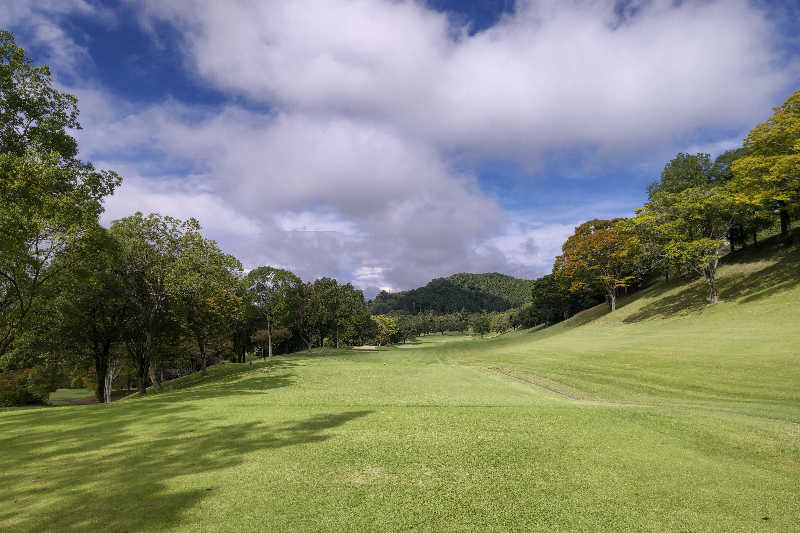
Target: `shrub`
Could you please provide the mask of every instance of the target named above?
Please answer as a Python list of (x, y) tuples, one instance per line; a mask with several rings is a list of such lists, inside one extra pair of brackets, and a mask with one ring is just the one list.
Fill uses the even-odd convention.
[(4, 407), (46, 403), (50, 392), (56, 389), (57, 383), (57, 374), (41, 366), (13, 371), (6, 371), (0, 372), (0, 406)]

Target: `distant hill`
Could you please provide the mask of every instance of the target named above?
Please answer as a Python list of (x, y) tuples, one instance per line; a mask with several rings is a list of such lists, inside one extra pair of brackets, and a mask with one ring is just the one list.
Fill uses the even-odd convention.
[(375, 314), (401, 310), (414, 314), (422, 311), (431, 310), (441, 313), (456, 312), (463, 309), (469, 312), (488, 311), (501, 311), (520, 306), (531, 300), (531, 281), (499, 273), (487, 273), (481, 274), (459, 273), (446, 278), (436, 278), (423, 287), (396, 293), (380, 292), (371, 303), (371, 311)]

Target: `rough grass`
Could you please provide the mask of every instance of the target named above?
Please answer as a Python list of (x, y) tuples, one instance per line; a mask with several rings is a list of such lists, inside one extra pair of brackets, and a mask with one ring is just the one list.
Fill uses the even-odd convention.
[(614, 315), (598, 307), (552, 328), (485, 339), (431, 335), (413, 344), (371, 352), (329, 350), (326, 355), (279, 357), (256, 366), (230, 364), (211, 368), (208, 377), (189, 376), (159, 394), (110, 404), (0, 412), (0, 531), (160, 531), (379, 530), (792, 531), (800, 524), (800, 269), (797, 250), (768, 244), (759, 251), (732, 255), (720, 271), (721, 304), (711, 307), (704, 305), (705, 289), (700, 283), (659, 283), (626, 300)]

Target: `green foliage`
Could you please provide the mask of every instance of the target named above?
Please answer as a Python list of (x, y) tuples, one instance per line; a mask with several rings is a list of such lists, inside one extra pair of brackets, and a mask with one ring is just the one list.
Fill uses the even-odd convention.
[(60, 158), (73, 159), (78, 151), (76, 140), (68, 134), (67, 129), (79, 129), (77, 99), (72, 95), (60, 92), (52, 86), (52, 78), (48, 66), (33, 67), (31, 59), (22, 48), (17, 46), (12, 33), (0, 30), (0, 152), (21, 156), (32, 148), (45, 153), (56, 152)]
[(12, 371), (0, 371), (0, 407), (7, 407), (46, 403), (50, 392), (56, 390), (58, 383), (58, 375), (52, 370), (38, 365), (33, 367)]
[[(678, 193), (688, 188), (697, 187), (705, 187), (711, 182), (714, 170), (709, 154), (700, 153), (695, 154), (680, 153), (665, 166), (660, 181), (652, 184), (648, 187), (649, 199), (652, 201), (657, 193)], [(721, 172), (721, 168), (716, 171)]]
[(407, 314), (400, 314), (396, 320), (398, 330), (396, 336), (396, 340), (404, 343), (415, 338), (417, 335), (417, 329), (415, 323), (414, 317)]
[(178, 341), (180, 328), (175, 311), (176, 277), (175, 270), (181, 263), (186, 240), (190, 234), (199, 232), (199, 223), (193, 219), (183, 221), (167, 216), (152, 214), (145, 216), (137, 212), (136, 214), (113, 222), (109, 231), (119, 245), (119, 262), (117, 270), (124, 288), (126, 304), (131, 314), (125, 329), (125, 345), (136, 368), (139, 393), (144, 394), (147, 377), (157, 387), (161, 385), (155, 368), (166, 357), (171, 350), (170, 344)]
[(690, 187), (676, 193), (661, 192), (655, 195), (653, 200), (640, 209), (632, 224), (639, 228), (639, 234), (661, 243), (661, 252), (668, 263), (677, 269), (687, 269), (704, 276), (708, 283), (711, 303), (716, 303), (718, 298), (714, 280), (717, 266), (725, 248), (730, 230), (736, 219), (740, 206), (735, 201), (728, 188), (724, 186)]
[(482, 337), (484, 334), (488, 333), (491, 329), (491, 325), (489, 317), (486, 313), (481, 313), (474, 318), (472, 322), (472, 327), (473, 333), (478, 334)]
[(800, 207), (800, 91), (796, 91), (782, 106), (775, 108), (773, 115), (765, 122), (756, 126), (743, 141), (748, 154), (734, 161), (731, 167), (734, 175), (733, 186), (737, 200), (758, 209), (767, 210), (775, 208), (780, 209), (782, 232), (788, 232), (789, 212)]
[(530, 288), (530, 281), (518, 279), (511, 276), (496, 273), (476, 274), (461, 273), (445, 278), (437, 278), (420, 288), (391, 294), (384, 291), (378, 294), (371, 304), (371, 313), (386, 313), (392, 311), (403, 311), (413, 314), (429, 310), (443, 315), (464, 310), (468, 312), (491, 311), (504, 311), (512, 307), (521, 305), (529, 300)]
[(573, 292), (578, 292), (588, 286), (604, 291), (611, 312), (615, 310), (617, 290), (629, 286), (637, 277), (641, 260), (641, 248), (637, 235), (621, 224), (621, 219), (607, 220), (594, 219), (577, 227), (573, 236), (569, 237), (562, 247), (563, 254), (556, 258), (553, 270), (554, 279), (563, 288)]
[[(497, 273), (471, 274), (470, 273), (459, 273), (446, 278), (452, 281), (461, 287), (478, 291), (495, 296), (504, 300), (511, 306), (516, 307), (520, 306), (530, 301), (530, 281), (521, 279), (508, 275)], [(463, 309), (469, 311), (478, 310), (464, 307)]]
[(391, 343), (392, 337), (398, 333), (398, 326), (396, 320), (392, 317), (388, 315), (373, 315), (372, 319), (376, 326), (377, 332), (376, 339), (379, 346)]
[[(65, 161), (55, 152), (48, 153), (29, 151), (22, 154), (0, 153), (0, 355), (7, 350), (39, 294), (51, 284), (62, 270), (69, 268), (90, 251), (86, 238), (97, 225), (97, 219), (102, 210), (102, 199), (111, 193), (120, 180), (113, 172), (97, 171), (90, 165), (71, 160)], [(62, 258), (57, 267), (52, 267), (55, 258)]]
[[(77, 144), (66, 130), (78, 128), (76, 98), (53, 88), (49, 69), (45, 66), (33, 67), (24, 50), (17, 46), (10, 32), (0, 31), (0, 357), (9, 350), (41, 294), (50, 288), (61, 271), (68, 268), (89, 252), (84, 239), (93, 229), (102, 210), (102, 199), (113, 192), (121, 179), (114, 172), (94, 170), (93, 165), (76, 160)], [(59, 268), (52, 265), (59, 258)]]
[(513, 328), (511, 319), (512, 311), (499, 313), (495, 312), (490, 315), (490, 331), (498, 333), (505, 333)]
[(262, 266), (249, 272), (244, 280), (244, 284), (250, 296), (249, 301), (265, 323), (267, 355), (271, 357), (273, 353), (272, 333), (274, 328), (287, 327), (292, 321), (292, 295), (302, 283), (300, 279), (289, 271), (266, 266)]
[(166, 272), (166, 281), (167, 291), (171, 300), (170, 305), (185, 331), (189, 332), (198, 349), (202, 372), (206, 372), (208, 355), (207, 348), (212, 345), (217, 352), (221, 352), (224, 341), (229, 335), (242, 312), (242, 301), (236, 290), (242, 269), (240, 262), (234, 257), (221, 251), (213, 241), (204, 238), (200, 233), (198, 224), (196, 229), (186, 231), (180, 237), (180, 252), (172, 265)]

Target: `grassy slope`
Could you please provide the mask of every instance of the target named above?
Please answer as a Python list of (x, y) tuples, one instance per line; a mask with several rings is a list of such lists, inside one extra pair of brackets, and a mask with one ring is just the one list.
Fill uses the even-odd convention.
[[(207, 379), (192, 376), (158, 395), (111, 404), (0, 412), (0, 531), (209, 531), (425, 529), (436, 530), (645, 530), (788, 531), (800, 524), (800, 341), (800, 259), (797, 251), (778, 251), (767, 260), (742, 255), (721, 270), (722, 303), (712, 308), (702, 305), (703, 286), (658, 284), (628, 300), (613, 316), (595, 308), (557, 327), (484, 340), (431, 336), (416, 344), (378, 352), (330, 351), (326, 357), (287, 356), (256, 367), (229, 365), (214, 368)], [(492, 371), (499, 366), (514, 375), (581, 399), (575, 400)]]

